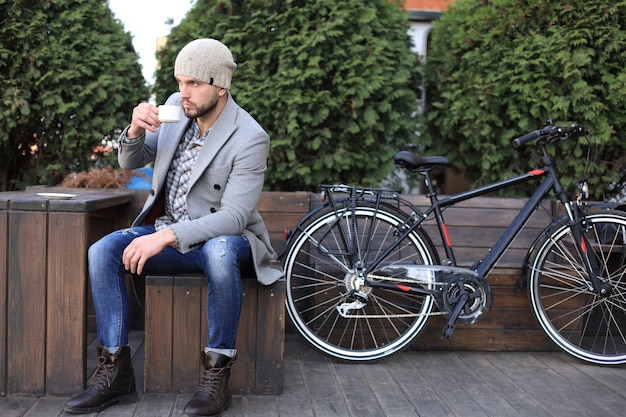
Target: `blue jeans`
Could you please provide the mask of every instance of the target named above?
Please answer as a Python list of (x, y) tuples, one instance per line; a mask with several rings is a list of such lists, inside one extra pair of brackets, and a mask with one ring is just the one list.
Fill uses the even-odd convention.
[[(231, 236), (221, 236), (208, 240), (203, 246), (182, 255), (175, 247), (168, 247), (159, 254), (149, 259), (144, 266), (144, 274), (169, 274), (191, 272), (204, 272), (208, 282), (208, 294), (206, 308), (208, 323), (208, 349), (234, 349), (236, 335), (243, 299), (243, 289), (241, 281), (241, 272), (253, 271), (251, 248), (247, 238), (241, 234)], [(122, 262), (122, 253), (134, 238), (155, 232), (154, 226), (148, 225), (115, 231), (105, 236), (91, 246), (88, 253), (88, 266), (97, 325), (97, 334), (99, 345), (107, 347), (111, 351), (128, 344), (129, 301), (124, 278), (127, 273)]]

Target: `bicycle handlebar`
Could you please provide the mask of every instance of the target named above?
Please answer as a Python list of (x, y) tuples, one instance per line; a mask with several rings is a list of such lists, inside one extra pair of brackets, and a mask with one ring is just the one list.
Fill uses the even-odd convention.
[(554, 142), (567, 139), (570, 137), (578, 137), (585, 134), (587, 130), (584, 126), (575, 124), (568, 126), (556, 126), (549, 120), (545, 128), (533, 131), (512, 140), (512, 146), (517, 149), (529, 142), (533, 141)]

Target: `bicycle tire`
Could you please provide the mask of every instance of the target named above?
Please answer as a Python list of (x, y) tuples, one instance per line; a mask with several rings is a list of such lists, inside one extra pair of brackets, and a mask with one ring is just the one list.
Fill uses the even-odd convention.
[[(359, 287), (368, 293), (367, 305), (355, 313), (354, 317), (342, 317), (337, 308), (350, 290), (360, 285), (354, 266), (347, 255), (348, 247), (344, 238), (353, 219), (350, 209), (342, 208), (335, 211), (328, 207), (305, 225), (289, 247), (285, 260), (286, 293), (286, 309), (293, 325), (300, 335), (314, 347), (329, 356), (349, 361), (368, 361), (388, 356), (407, 346), (425, 327), (434, 303), (432, 296), (406, 294), (369, 287)], [(388, 205), (377, 211), (372, 203), (360, 202), (355, 212), (358, 248), (364, 261), (363, 267), (392, 242), (396, 240), (399, 229), (406, 225), (408, 217), (405, 213)], [(438, 255), (429, 237), (418, 227), (403, 241), (400, 247), (379, 265), (379, 269), (396, 263), (438, 264)], [(375, 235), (369, 242), (365, 241), (369, 230), (375, 231)], [(404, 314), (415, 314), (412, 318), (398, 317)]]
[(618, 365), (626, 363), (626, 214), (609, 210), (590, 213), (585, 216), (587, 222), (586, 235), (593, 249), (599, 264), (603, 281), (611, 286), (613, 292), (607, 297), (601, 297), (592, 290), (591, 283), (581, 257), (575, 249), (572, 232), (569, 225), (561, 225), (549, 232), (538, 248), (528, 271), (530, 304), (537, 321), (550, 340), (568, 354), (586, 362), (601, 365)]

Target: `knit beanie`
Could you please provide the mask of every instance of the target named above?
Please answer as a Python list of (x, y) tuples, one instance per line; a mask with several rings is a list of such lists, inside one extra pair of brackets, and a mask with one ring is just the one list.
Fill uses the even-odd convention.
[(232, 75), (236, 67), (236, 64), (229, 49), (222, 43), (214, 39), (203, 38), (192, 41), (182, 48), (178, 54), (175, 63), (174, 72), (174, 76), (183, 75), (197, 79), (219, 87), (230, 89)]

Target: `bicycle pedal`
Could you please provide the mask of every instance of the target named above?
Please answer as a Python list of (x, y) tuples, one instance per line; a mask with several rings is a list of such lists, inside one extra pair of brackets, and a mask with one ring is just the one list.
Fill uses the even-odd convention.
[(449, 341), (451, 338), (454, 332), (455, 328), (455, 326), (451, 324), (447, 324), (443, 327), (442, 332), (442, 340)]

